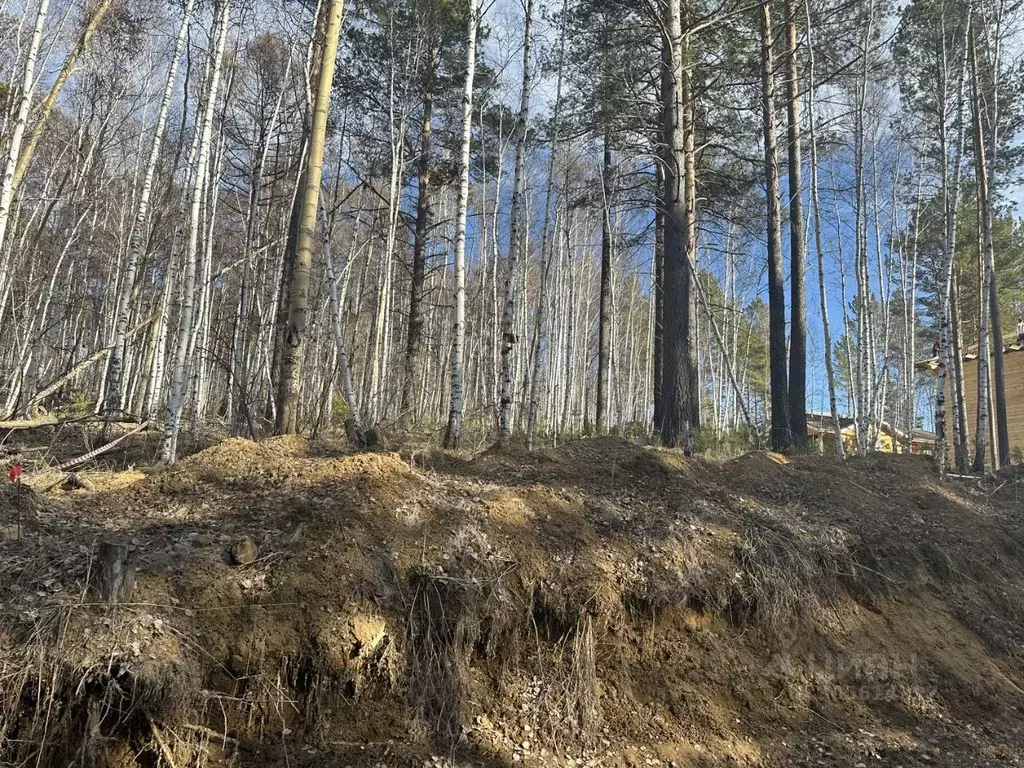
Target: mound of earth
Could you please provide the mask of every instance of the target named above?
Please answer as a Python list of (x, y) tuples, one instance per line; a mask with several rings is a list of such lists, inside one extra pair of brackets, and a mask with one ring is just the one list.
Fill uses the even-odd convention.
[[(18, 532), (0, 540), (0, 765), (172, 766), (778, 766), (1024, 766), (1024, 511), (1015, 477), (990, 486), (945, 483), (918, 457), (877, 456), (845, 462), (757, 453), (719, 464), (609, 439), (582, 440), (542, 451), (491, 451), (470, 459), (449, 454), (316, 456), (302, 439), (228, 440), (159, 472), (96, 484), (100, 491), (7, 489), (0, 499), (0, 529)], [(100, 542), (124, 544), (135, 587), (118, 605), (100, 601), (94, 591)]]

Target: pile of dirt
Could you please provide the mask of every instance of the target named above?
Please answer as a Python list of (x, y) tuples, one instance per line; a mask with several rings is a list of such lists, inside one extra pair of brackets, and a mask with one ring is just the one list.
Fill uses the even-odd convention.
[[(321, 456), (303, 439), (279, 438), (261, 443), (230, 439), (162, 471), (41, 497), (25, 488), (0, 497), (0, 527), (18, 522), (19, 536), (0, 543), (0, 764), (129, 766), (391, 766), (396, 765), (681, 766), (1024, 766), (1024, 511), (1012, 487), (944, 483), (917, 457), (876, 456), (845, 462), (757, 453), (719, 464), (610, 439), (582, 440), (544, 451), (489, 451), (471, 459), (444, 453), (416, 455), (415, 467), (395, 453)], [(99, 541), (123, 544), (137, 573), (133, 592), (117, 605), (102, 603), (91, 588)]]

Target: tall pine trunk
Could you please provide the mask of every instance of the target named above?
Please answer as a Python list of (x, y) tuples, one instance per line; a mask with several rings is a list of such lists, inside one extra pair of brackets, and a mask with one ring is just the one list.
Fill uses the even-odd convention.
[(788, 179), (791, 271), (791, 293), (790, 312), (791, 320), (789, 362), (789, 413), (793, 445), (800, 450), (807, 448), (806, 396), (807, 340), (805, 271), (806, 259), (806, 246), (804, 229), (799, 100), (800, 96), (796, 12), (793, 0), (785, 0), (787, 59), (786, 91), (787, 105)]
[(991, 397), (989, 375), (990, 347), (989, 338), (989, 319), (991, 322), (991, 353), (993, 368), (992, 374), (995, 393), (996, 463), (995, 469), (1009, 461), (1009, 443), (1006, 408), (1003, 355), (1003, 342), (996, 281), (988, 162), (983, 121), (983, 96), (980, 91), (976, 33), (972, 28), (970, 38), (973, 132), (978, 204), (981, 222), (984, 271), (984, 279), (979, 306), (978, 387), (977, 433), (973, 469), (977, 472), (984, 471), (988, 407)]
[(770, 0), (765, 0), (761, 7), (761, 47), (762, 109), (764, 144), (764, 162), (767, 200), (769, 324), (769, 352), (771, 419), (771, 441), (773, 450), (786, 452), (792, 445), (787, 377), (785, 299), (781, 239), (781, 211), (779, 195), (779, 174), (776, 132), (773, 39), (773, 33)]
[(665, 224), (662, 278), (663, 282), (662, 385), (661, 392), (663, 408), (661, 431), (662, 442), (669, 447), (681, 447), (686, 454), (692, 453), (694, 427), (692, 406), (695, 396), (690, 390), (695, 368), (690, 340), (691, 300), (690, 239), (687, 235), (687, 208), (685, 179), (684, 90), (684, 38), (681, 0), (666, 0), (663, 28), (663, 65), (666, 69), (662, 78), (662, 111), (665, 154), (664, 172), (665, 180), (663, 205)]
[[(422, 119), (418, 168), (417, 199), (411, 274), (408, 328), (401, 402), (400, 422), (405, 431), (416, 422), (416, 398), (421, 389), (424, 375), (423, 334), (425, 320), (424, 309), (424, 287), (426, 271), (426, 253), (431, 214), (431, 153), (433, 97), (428, 83), (427, 91), (422, 100)], [(432, 51), (427, 58), (432, 62), (434, 57)]]
[(596, 400), (596, 432), (600, 435), (606, 433), (608, 428), (609, 386), (612, 338), (611, 319), (611, 298), (612, 248), (613, 234), (611, 220), (612, 199), (613, 191), (612, 177), (614, 170), (609, 136), (606, 130), (604, 138), (602, 176), (603, 205), (602, 210), (602, 229), (598, 332), (598, 358)]

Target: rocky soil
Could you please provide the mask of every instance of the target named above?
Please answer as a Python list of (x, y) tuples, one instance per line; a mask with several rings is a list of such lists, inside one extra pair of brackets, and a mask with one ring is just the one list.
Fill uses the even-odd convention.
[[(646, 766), (1024, 766), (1024, 495), (1015, 473), (981, 482), (940, 482), (923, 458), (880, 455), (846, 462), (758, 453), (721, 463), (692, 459), (610, 438), (577, 441), (555, 449), (491, 451), (472, 457), (438, 453), (342, 455), (291, 437), (257, 443), (229, 439), (168, 469), (116, 467), (81, 472), (89, 483), (5, 489), (0, 504), (0, 649), (0, 764), (109, 766)], [(100, 542), (124, 544), (136, 575), (133, 589), (118, 606), (101, 602), (93, 588)]]

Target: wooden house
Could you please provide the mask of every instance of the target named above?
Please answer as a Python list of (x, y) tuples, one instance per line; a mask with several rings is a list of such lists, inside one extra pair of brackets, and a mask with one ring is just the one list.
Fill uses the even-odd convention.
[[(934, 434), (921, 430), (914, 430), (911, 436), (884, 421), (877, 425), (877, 434), (868, 436), (872, 444), (871, 450), (882, 452), (904, 452), (908, 450), (914, 453), (930, 453), (934, 445)], [(806, 418), (809, 445), (818, 452), (826, 455), (835, 454), (835, 424), (830, 413), (808, 412)], [(840, 416), (839, 422), (844, 448), (850, 455), (858, 451), (857, 428), (853, 418)], [(876, 432), (873, 426), (869, 432)]]
[[(830, 413), (808, 412), (806, 418), (808, 443), (811, 450), (824, 455), (835, 455), (835, 424)], [(853, 419), (843, 416), (839, 416), (839, 424), (845, 446), (846, 442), (846, 432), (854, 427)]]
[[(1003, 352), (1008, 432), (1012, 461), (1020, 461), (1024, 447), (1024, 343), (1015, 336), (1004, 339)], [(977, 416), (979, 356), (975, 347), (963, 355), (964, 381), (964, 393), (967, 410), (969, 444), (973, 453)], [(953, 417), (951, 389), (952, 377), (946, 376), (946, 438), (951, 450), (952, 422)], [(920, 371), (935, 373), (939, 366), (938, 356), (918, 362), (916, 367)], [(993, 425), (989, 422), (989, 447), (992, 443)], [(985, 459), (991, 463), (991, 447)]]

